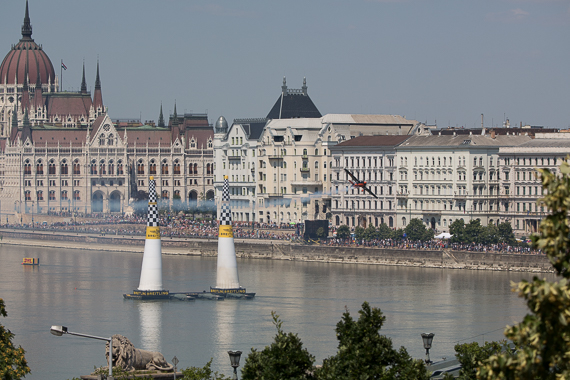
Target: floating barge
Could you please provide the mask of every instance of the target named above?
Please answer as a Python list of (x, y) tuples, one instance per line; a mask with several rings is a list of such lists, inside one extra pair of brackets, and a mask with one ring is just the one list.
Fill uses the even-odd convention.
[(169, 292), (168, 290), (158, 291), (148, 291), (134, 290), (132, 294), (123, 294), (124, 299), (133, 300), (169, 300), (192, 301), (198, 299), (213, 300), (217, 300), (219, 301), (227, 299), (253, 299), (256, 293), (247, 293), (245, 288), (231, 289), (221, 289), (211, 288), (209, 292), (205, 291), (199, 292)]
[(38, 258), (23, 258), (22, 265), (40, 265), (40, 259)]

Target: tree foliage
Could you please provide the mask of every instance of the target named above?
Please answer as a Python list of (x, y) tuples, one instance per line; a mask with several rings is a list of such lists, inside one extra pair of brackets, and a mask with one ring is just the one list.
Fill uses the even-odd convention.
[(282, 329), (282, 322), (276, 314), (272, 311), (273, 322), (277, 329), (277, 333), (272, 344), (259, 351), (253, 348), (247, 357), (242, 372), (242, 380), (253, 380), (258, 379), (271, 380), (290, 379), (295, 380), (314, 379), (313, 372), (313, 366), (315, 359), (303, 346), (302, 342), (297, 334), (289, 333), (285, 333)]
[(570, 245), (568, 212), (570, 205), (570, 168), (566, 162), (560, 166), (561, 177), (557, 177), (545, 168), (539, 170), (543, 188), (547, 190), (545, 196), (538, 201), (551, 212), (540, 224), (539, 236), (531, 236), (533, 247), (542, 249), (546, 253), (556, 272), (563, 278), (555, 283), (534, 277), (531, 282), (523, 280), (515, 286), (520, 296), (525, 299), (530, 311), (520, 323), (505, 330), (505, 336), (515, 344), (516, 352), (512, 355), (505, 353), (493, 355), (478, 369), (478, 376), (482, 379), (570, 379), (570, 290), (568, 282), (570, 275)]
[(406, 226), (404, 230), (406, 234), (407, 239), (414, 241), (427, 241), (433, 239), (434, 234), (433, 230), (426, 228), (425, 224), (418, 218), (410, 219), (410, 223)]
[(451, 242), (455, 243), (472, 244), (470, 243), (481, 244), (492, 244), (505, 243), (509, 245), (514, 245), (516, 241), (514, 235), (511, 224), (508, 222), (503, 222), (498, 225), (490, 224), (486, 226), (482, 226), (479, 219), (472, 220), (467, 224), (464, 223), (463, 219), (456, 219), (450, 226)]
[(230, 378), (216, 372), (212, 371), (211, 367), (212, 359), (209, 360), (204, 367), (190, 367), (181, 371), (183, 376), (180, 380), (221, 380), (232, 379)]
[[(13, 345), (12, 340), (15, 336), (11, 331), (0, 324), (0, 379), (5, 380), (14, 380), (23, 378), (27, 374), (31, 372), (29, 367), (25, 358), (25, 350), (20, 346), (17, 348)], [(4, 300), (0, 298), (0, 316), (7, 317)]]
[(337, 234), (337, 238), (342, 239), (346, 239), (350, 237), (350, 228), (346, 225), (343, 225), (339, 226), (336, 232)]
[(461, 344), (457, 344), (454, 348), (456, 352), (456, 357), (459, 361), (461, 365), (461, 368), (458, 379), (462, 380), (475, 380), (476, 378), (477, 370), (484, 360), (488, 359), (491, 355), (501, 353), (501, 351), (506, 350), (506, 341), (500, 342), (485, 342), (483, 346), (481, 346), (476, 342)]
[(429, 378), (426, 368), (422, 360), (415, 360), (411, 358), (403, 346), (399, 350), (393, 349), (391, 339), (379, 333), (385, 319), (380, 309), (371, 307), (368, 302), (364, 302), (360, 311), (358, 320), (354, 320), (347, 309), (336, 327), (337, 338), (339, 342), (337, 354), (324, 360), (322, 368), (316, 371), (317, 379), (338, 379), (342, 380), (357, 379), (415, 379), (420, 380)]

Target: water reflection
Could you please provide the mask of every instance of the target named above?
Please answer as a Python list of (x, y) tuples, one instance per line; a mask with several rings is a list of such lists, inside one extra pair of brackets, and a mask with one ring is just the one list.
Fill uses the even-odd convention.
[(139, 313), (141, 349), (158, 352), (162, 352), (161, 335), (162, 337), (162, 315), (163, 301), (138, 301), (137, 305)]

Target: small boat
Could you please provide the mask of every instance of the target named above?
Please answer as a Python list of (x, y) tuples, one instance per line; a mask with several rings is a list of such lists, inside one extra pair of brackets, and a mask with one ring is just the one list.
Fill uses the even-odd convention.
[(23, 265), (40, 265), (40, 259), (38, 258), (23, 258), (22, 266)]

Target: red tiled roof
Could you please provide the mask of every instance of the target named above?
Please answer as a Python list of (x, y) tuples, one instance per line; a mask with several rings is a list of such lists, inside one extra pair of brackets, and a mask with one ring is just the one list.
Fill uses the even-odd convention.
[(46, 95), (47, 101), (48, 117), (50, 118), (57, 115), (61, 118), (69, 116), (88, 116), (92, 101), (89, 94), (73, 93), (51, 93)]
[(86, 136), (86, 130), (82, 129), (73, 129), (32, 129), (32, 139), (34, 144), (39, 147), (47, 145), (48, 146), (55, 146), (59, 145), (64, 147), (69, 146), (70, 142), (74, 146), (81, 146), (85, 144)]

